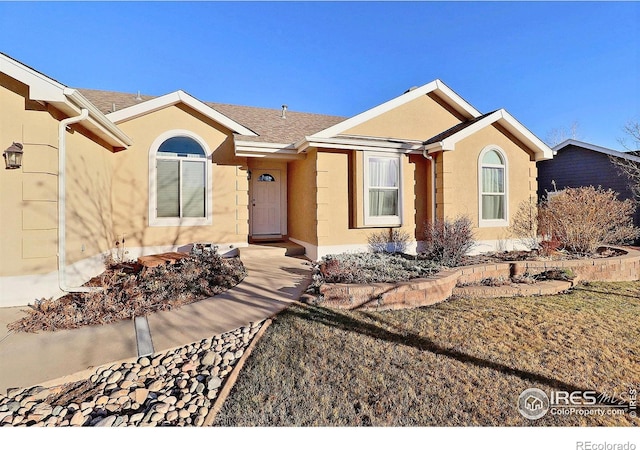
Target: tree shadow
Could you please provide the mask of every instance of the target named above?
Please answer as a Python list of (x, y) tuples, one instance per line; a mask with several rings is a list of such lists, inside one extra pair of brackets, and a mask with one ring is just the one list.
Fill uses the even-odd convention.
[(304, 311), (288, 308), (287, 313), (307, 321), (313, 321), (348, 332), (358, 333), (376, 339), (396, 344), (412, 347), (418, 350), (450, 358), (468, 365), (490, 369), (505, 375), (515, 376), (525, 381), (542, 384), (554, 389), (571, 392), (580, 391), (594, 391), (599, 399), (609, 399), (606, 404), (619, 405), (626, 404), (622, 399), (599, 392), (591, 388), (580, 387), (570, 383), (544, 375), (481, 358), (453, 349), (444, 347), (429, 339), (407, 330), (398, 329), (397, 325), (382, 320), (367, 313), (360, 313), (369, 319), (398, 330), (392, 331), (374, 323), (368, 322), (337, 311), (311, 305), (297, 304)]
[[(619, 293), (619, 291), (605, 291), (594, 289), (589, 289), (587, 285), (581, 285), (573, 288), (576, 291), (581, 291), (607, 295), (614, 295), (622, 297), (627, 297), (638, 300), (640, 298), (636, 295)], [(639, 286), (640, 288), (640, 283)]]

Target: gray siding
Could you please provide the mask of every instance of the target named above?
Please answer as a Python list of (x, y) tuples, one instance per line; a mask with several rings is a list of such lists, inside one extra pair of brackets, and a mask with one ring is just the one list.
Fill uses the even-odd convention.
[[(629, 186), (629, 180), (618, 172), (617, 168), (611, 163), (608, 155), (573, 145), (569, 145), (558, 152), (552, 160), (541, 161), (537, 163), (538, 171), (538, 200), (544, 199), (546, 192), (554, 190), (552, 179), (556, 184), (556, 188), (560, 190), (567, 187), (600, 186), (605, 189), (611, 189), (619, 193), (618, 199), (634, 198)], [(634, 220), (636, 226), (640, 226), (640, 209), (636, 209)]]

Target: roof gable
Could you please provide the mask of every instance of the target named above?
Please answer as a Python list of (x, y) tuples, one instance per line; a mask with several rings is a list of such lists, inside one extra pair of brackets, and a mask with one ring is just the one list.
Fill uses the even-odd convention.
[(433, 93), (454, 109), (456, 112), (469, 119), (475, 118), (480, 116), (480, 112), (447, 86), (440, 80), (437, 79), (420, 87), (409, 90), (403, 94), (375, 107), (343, 121), (337, 124), (314, 134), (312, 137), (325, 138), (333, 137), (368, 121), (392, 110), (428, 94)]
[(115, 123), (119, 123), (136, 118), (179, 103), (183, 103), (207, 117), (221, 124), (236, 133), (247, 136), (258, 136), (255, 132), (226, 116), (181, 90), (145, 101), (108, 114), (107, 117)]
[(588, 143), (572, 139), (568, 139), (563, 142), (555, 146), (552, 150), (554, 154), (559, 152), (570, 146), (573, 146), (600, 153), (640, 163), (640, 156), (618, 151)]
[(455, 150), (455, 145), (462, 140), (470, 136), (480, 130), (495, 123), (499, 123), (503, 127), (530, 148), (534, 153), (536, 161), (547, 159), (551, 159), (553, 156), (551, 149), (519, 122), (510, 114), (505, 109), (501, 109), (476, 118), (470, 121), (457, 125), (430, 139), (425, 142), (425, 148), (429, 151), (450, 151)]

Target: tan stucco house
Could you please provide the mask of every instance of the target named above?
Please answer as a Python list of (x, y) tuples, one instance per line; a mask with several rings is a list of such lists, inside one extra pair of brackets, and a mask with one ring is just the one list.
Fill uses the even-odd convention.
[(423, 224), (429, 219), (467, 215), (473, 220), (479, 252), (508, 244), (510, 215), (521, 201), (537, 196), (536, 161), (551, 158), (551, 150), (504, 109), (482, 114), (438, 79), (350, 118), (251, 107), (203, 102), (181, 90), (159, 97), (80, 89), (72, 89), (7, 56), (0, 53), (0, 152), (18, 142), (24, 151), (20, 169), (0, 169), (0, 306), (28, 304), (38, 298), (62, 295), (65, 290), (78, 286), (103, 270), (104, 256), (126, 247), (128, 258), (186, 248), (196, 242), (213, 243), (225, 254), (259, 239), (288, 239), (304, 247), (308, 257), (314, 260), (331, 253), (365, 249), (370, 233), (399, 227), (414, 237), (413, 250), (419, 245)]

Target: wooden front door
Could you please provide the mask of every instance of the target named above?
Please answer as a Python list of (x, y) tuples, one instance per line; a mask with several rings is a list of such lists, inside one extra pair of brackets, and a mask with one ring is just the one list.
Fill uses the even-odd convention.
[(280, 170), (261, 169), (255, 171), (252, 177), (252, 236), (271, 235), (281, 235), (281, 191)]

